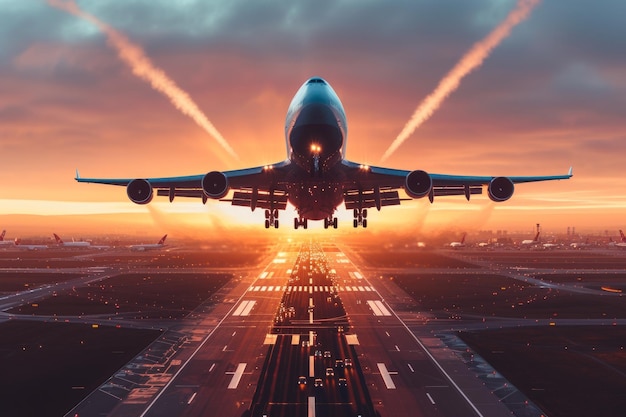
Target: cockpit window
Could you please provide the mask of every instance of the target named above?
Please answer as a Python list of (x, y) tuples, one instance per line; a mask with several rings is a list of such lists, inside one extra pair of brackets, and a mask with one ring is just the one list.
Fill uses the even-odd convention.
[(325, 84), (325, 81), (323, 79), (319, 78), (312, 78), (306, 83), (309, 84)]

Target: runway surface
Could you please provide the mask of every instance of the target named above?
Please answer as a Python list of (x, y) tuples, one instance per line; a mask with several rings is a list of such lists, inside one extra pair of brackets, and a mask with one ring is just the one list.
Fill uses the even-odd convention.
[(214, 307), (200, 306), (185, 323), (166, 332), (147, 349), (74, 408), (66, 415), (153, 416), (352, 416), (491, 416), (510, 415), (510, 411), (475, 376), (460, 359), (429, 331), (419, 335), (419, 324), (408, 325), (394, 310), (394, 300), (406, 299), (406, 294), (365, 275), (337, 244), (308, 242), (303, 244), (287, 243), (278, 246), (269, 261), (218, 294), (221, 302)]

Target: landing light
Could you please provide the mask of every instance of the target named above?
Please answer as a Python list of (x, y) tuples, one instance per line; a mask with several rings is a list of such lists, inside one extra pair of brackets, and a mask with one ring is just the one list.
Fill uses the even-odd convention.
[(319, 152), (321, 151), (321, 147), (319, 145), (315, 144), (311, 144), (311, 152)]
[(369, 165), (360, 164), (359, 169), (366, 171), (369, 171), (370, 169)]

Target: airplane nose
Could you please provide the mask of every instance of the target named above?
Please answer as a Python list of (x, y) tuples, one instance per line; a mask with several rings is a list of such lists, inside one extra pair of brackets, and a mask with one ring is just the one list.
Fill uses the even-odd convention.
[(323, 160), (325, 156), (330, 156), (340, 150), (343, 140), (341, 131), (339, 128), (337, 118), (329, 106), (318, 103), (313, 103), (303, 107), (295, 121), (290, 137), (290, 143), (293, 150), (303, 156), (308, 155), (312, 152), (318, 154)]

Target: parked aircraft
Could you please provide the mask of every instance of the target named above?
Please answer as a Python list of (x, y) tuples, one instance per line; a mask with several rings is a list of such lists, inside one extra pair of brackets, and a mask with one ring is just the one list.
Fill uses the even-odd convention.
[(456, 248), (465, 247), (465, 243), (466, 233), (464, 233), (460, 241), (454, 242), (452, 242), (448, 245), (452, 248)]
[(13, 246), (14, 244), (14, 242), (10, 240), (5, 240), (4, 237), (5, 239), (6, 230), (3, 230), (1, 234), (0, 235), (0, 246)]
[(622, 248), (626, 248), (626, 236), (625, 236), (623, 231), (621, 230), (619, 230), (620, 236), (620, 242), (616, 243), (615, 246), (618, 247)]
[(128, 246), (131, 251), (140, 251), (157, 250), (162, 249), (165, 245), (165, 241), (167, 237), (166, 233), (156, 244), (140, 244)]
[(540, 224), (537, 224), (536, 227), (536, 234), (532, 240), (528, 239), (524, 240), (521, 241), (521, 245), (526, 246), (539, 244), (540, 228)]
[[(343, 106), (333, 88), (322, 78), (314, 77), (306, 81), (295, 94), (287, 112), (285, 127), (287, 157), (286, 161), (251, 168), (186, 176), (135, 179), (83, 178), (76, 172), (76, 181), (81, 182), (125, 186), (129, 199), (138, 204), (147, 204), (153, 199), (155, 188), (157, 196), (167, 196), (171, 202), (177, 197), (194, 197), (206, 202), (208, 198), (229, 202), (233, 205), (265, 210), (265, 227), (279, 228), (279, 212), (285, 209), (289, 201), (299, 214), (294, 219), (294, 228), (307, 228), (309, 220), (324, 220), (324, 228), (337, 228), (336, 210), (343, 201), (347, 210), (353, 210), (353, 227), (367, 227), (367, 210), (375, 207), (378, 211), (385, 206), (399, 205), (404, 200), (397, 191), (403, 189), (410, 198), (428, 197), (431, 203), (439, 196), (464, 195), (468, 201), (473, 194), (482, 194), (484, 184), (490, 199), (496, 202), (506, 201), (513, 195), (515, 183), (568, 179), (572, 176), (572, 168), (566, 175), (542, 176), (472, 176), (436, 174), (417, 169), (412, 171), (372, 166), (345, 160), (347, 141), (347, 123)], [(234, 191), (231, 198), (225, 199), (230, 190)]]
[(57, 244), (58, 245), (64, 247), (87, 247), (91, 246), (91, 243), (87, 241), (79, 241), (65, 242), (55, 233), (53, 233), (53, 235)]
[(17, 238), (16, 237), (13, 243), (14, 243), (14, 245), (20, 249), (31, 250), (44, 250), (49, 248), (49, 246), (48, 245), (38, 244), (23, 244), (21, 243), (21, 239)]
[(102, 249), (107, 249), (111, 247), (107, 245), (92, 245), (91, 242), (85, 241), (76, 241), (66, 242), (61, 239), (56, 233), (52, 233), (55, 239), (57, 245), (61, 247), (74, 248), (79, 248)]

